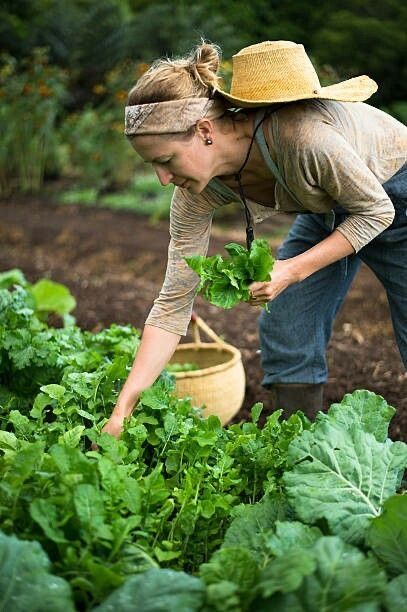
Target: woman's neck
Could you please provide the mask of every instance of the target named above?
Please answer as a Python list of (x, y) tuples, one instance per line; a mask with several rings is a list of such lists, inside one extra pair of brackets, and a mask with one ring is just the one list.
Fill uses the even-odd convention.
[[(226, 182), (234, 182), (237, 172), (242, 168), (248, 153), (253, 138), (255, 113), (252, 112), (247, 115), (247, 120), (233, 121), (233, 130), (225, 134), (218, 134), (221, 138), (219, 149), (219, 171), (216, 176)], [(255, 140), (252, 144), (249, 156), (242, 172), (243, 180), (245, 184), (251, 184), (268, 177), (269, 172), (264, 163), (264, 158)], [(259, 129), (263, 129), (261, 125)]]

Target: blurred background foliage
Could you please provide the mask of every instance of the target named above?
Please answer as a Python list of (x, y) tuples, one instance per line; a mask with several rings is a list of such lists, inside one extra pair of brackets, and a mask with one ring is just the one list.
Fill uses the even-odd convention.
[[(220, 45), (223, 51), (222, 70), (227, 88), (231, 67), (231, 56), (242, 47), (263, 40), (285, 39), (303, 43), (311, 57), (324, 85), (360, 74), (367, 74), (379, 82), (379, 90), (369, 102), (385, 110), (405, 122), (407, 118), (406, 38), (407, 4), (401, 0), (341, 0), (333, 4), (330, 0), (316, 0), (312, 3), (301, 0), (213, 0), (197, 1), (105, 0), (2, 0), (0, 7), (0, 126), (3, 137), (0, 159), (0, 195), (8, 195), (15, 191), (31, 192), (40, 190), (44, 179), (68, 177), (75, 181), (85, 198), (104, 199), (108, 192), (126, 190), (121, 200), (128, 201), (140, 194), (140, 183), (134, 177), (145, 173), (123, 135), (123, 110), (129, 88), (156, 57), (180, 55), (189, 51), (202, 37)], [(142, 179), (150, 186), (152, 176)], [(158, 208), (165, 208), (161, 199)]]

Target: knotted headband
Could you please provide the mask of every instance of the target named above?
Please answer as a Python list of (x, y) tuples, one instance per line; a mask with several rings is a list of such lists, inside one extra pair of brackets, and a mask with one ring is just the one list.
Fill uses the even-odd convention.
[(125, 108), (125, 136), (131, 136), (144, 134), (162, 134), (187, 132), (198, 120), (204, 117), (211, 119), (219, 118), (225, 112), (225, 106), (223, 102), (206, 98), (194, 97), (178, 100), (161, 102), (127, 106)]

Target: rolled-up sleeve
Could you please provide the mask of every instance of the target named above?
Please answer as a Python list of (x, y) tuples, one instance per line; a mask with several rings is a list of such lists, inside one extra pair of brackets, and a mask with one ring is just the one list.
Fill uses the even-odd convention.
[[(303, 185), (299, 185), (299, 194), (304, 204), (312, 210), (312, 193), (314, 189), (321, 189), (329, 195), (332, 199), (349, 213), (345, 220), (336, 229), (345, 236), (356, 252), (385, 230), (393, 221), (395, 212), (393, 204), (378, 180), (366, 164), (359, 156), (356, 151), (341, 135), (338, 131), (330, 126), (320, 123), (318, 127), (318, 138), (310, 138), (302, 148), (300, 163), (302, 167), (302, 177), (308, 184), (306, 189)], [(304, 201), (304, 196), (309, 193), (310, 202)]]
[(197, 274), (189, 268), (183, 257), (194, 255), (206, 255), (208, 248), (214, 207), (206, 195), (195, 195), (176, 187), (172, 200), (170, 218), (170, 241), (168, 251), (168, 259), (165, 279), (161, 290), (146, 320), (146, 324), (158, 327), (170, 332), (180, 335), (186, 335), (191, 316), (193, 303), (199, 281)]

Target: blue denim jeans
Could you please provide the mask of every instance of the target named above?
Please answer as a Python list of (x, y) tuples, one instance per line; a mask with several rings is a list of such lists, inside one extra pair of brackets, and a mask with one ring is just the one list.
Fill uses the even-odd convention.
[[(373, 271), (386, 290), (396, 339), (404, 364), (407, 368), (407, 164), (383, 185), (395, 207), (395, 219), (389, 227), (356, 254), (341, 260), (322, 269), (301, 282), (291, 286), (268, 304), (268, 313), (265, 309), (259, 317), (259, 329), (262, 365), (264, 372), (263, 384), (266, 388), (275, 383), (325, 383), (327, 378), (326, 348), (331, 335), (334, 319), (362, 262)], [(325, 214), (299, 214), (296, 219), (278, 253), (278, 259), (288, 259), (307, 250), (328, 236), (333, 229), (327, 225)], [(334, 228), (344, 220), (344, 212), (336, 208)], [(374, 295), (366, 295), (367, 300), (376, 299)]]

